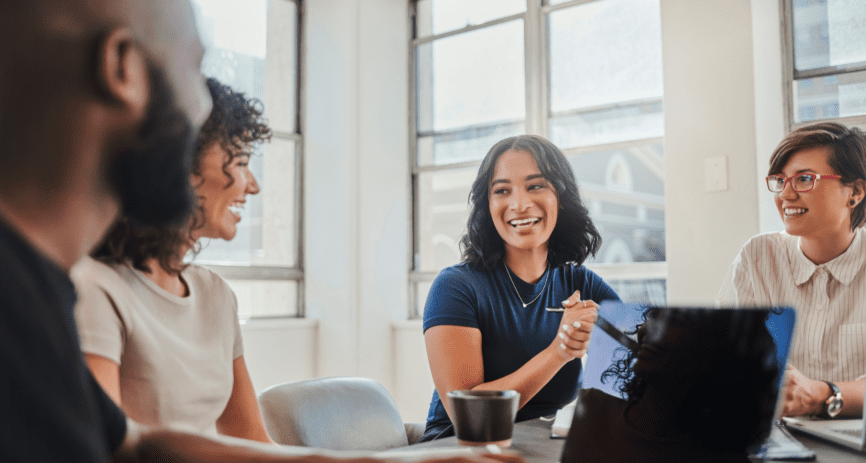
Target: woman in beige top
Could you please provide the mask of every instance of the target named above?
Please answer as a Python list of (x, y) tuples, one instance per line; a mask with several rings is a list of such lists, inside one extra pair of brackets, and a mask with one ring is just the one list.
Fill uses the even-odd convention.
[(235, 295), (223, 279), (201, 266), (184, 264), (184, 258), (201, 238), (233, 239), (246, 196), (259, 193), (258, 183), (248, 168), (252, 144), (270, 139), (271, 132), (262, 117), (261, 104), (210, 78), (207, 83), (213, 99), (213, 109), (198, 138), (193, 161), (191, 182), (198, 200), (198, 209), (182, 226), (157, 230), (143, 227), (123, 218), (114, 226), (90, 260), (81, 263), (75, 271), (80, 300), (75, 312), (85, 359), (95, 378), (131, 419), (145, 424), (178, 427), (205, 433), (216, 433), (272, 443), (265, 429), (249, 374), (244, 362)]

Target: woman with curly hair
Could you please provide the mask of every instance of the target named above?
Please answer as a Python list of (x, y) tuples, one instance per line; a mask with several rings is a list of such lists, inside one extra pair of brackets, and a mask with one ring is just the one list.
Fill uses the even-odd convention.
[(602, 381), (613, 380), (624, 398), (614, 397), (596, 389), (581, 390), (569, 436), (569, 443), (561, 462), (657, 461), (748, 462), (749, 449), (764, 442), (770, 431), (781, 374), (775, 342), (766, 325), (768, 310), (717, 310), (648, 308), (636, 332), (640, 347), (637, 352), (628, 351), (602, 374)]
[(262, 116), (261, 102), (252, 100), (211, 78), (207, 81), (214, 107), (198, 138), (193, 161), (190, 183), (198, 199), (198, 209), (181, 226), (159, 229), (146, 227), (128, 219), (120, 219), (88, 260), (79, 264), (74, 272), (80, 297), (75, 313), (85, 359), (95, 378), (131, 419), (144, 424), (180, 427), (202, 432), (222, 434), (270, 443), (245, 363), (237, 313), (237, 299), (223, 278), (200, 266), (183, 263), (188, 253), (194, 253), (201, 238), (233, 239), (247, 195), (259, 193), (259, 186), (247, 166), (254, 144), (269, 140), (271, 132)]
[[(598, 301), (620, 299), (602, 279), (581, 264), (598, 250), (602, 241), (580, 197), (574, 174), (564, 154), (547, 139), (525, 134), (495, 143), (483, 160), (469, 196), (471, 210), (466, 233), (462, 238), (463, 262), (442, 271), (431, 286), (424, 313), (425, 344), (435, 386), (423, 441), (453, 435), (447, 393), (454, 390), (515, 390), (521, 394), (517, 422), (551, 414), (575, 398), (581, 366), (579, 359), (584, 355), (597, 314)], [(565, 312), (549, 311), (545, 308), (562, 306)]]

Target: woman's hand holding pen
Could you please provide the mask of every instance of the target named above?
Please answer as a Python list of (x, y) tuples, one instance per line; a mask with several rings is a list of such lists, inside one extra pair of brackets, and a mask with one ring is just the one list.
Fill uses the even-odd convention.
[(564, 310), (557, 335), (550, 346), (565, 362), (585, 356), (586, 351), (597, 316), (598, 304), (591, 300), (580, 300), (580, 291), (575, 291), (567, 300), (563, 301)]

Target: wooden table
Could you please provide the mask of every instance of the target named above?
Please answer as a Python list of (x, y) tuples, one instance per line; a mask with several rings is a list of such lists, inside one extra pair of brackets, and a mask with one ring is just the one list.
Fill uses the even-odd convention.
[[(512, 449), (521, 453), (528, 463), (549, 463), (559, 461), (565, 439), (550, 439), (551, 422), (537, 419), (515, 424)], [(837, 445), (798, 433), (794, 436), (808, 447), (816, 452), (818, 462), (846, 463), (851, 462), (866, 462), (866, 454), (861, 454)], [(458, 445), (455, 436), (431, 442), (409, 446), (414, 449), (454, 447)]]

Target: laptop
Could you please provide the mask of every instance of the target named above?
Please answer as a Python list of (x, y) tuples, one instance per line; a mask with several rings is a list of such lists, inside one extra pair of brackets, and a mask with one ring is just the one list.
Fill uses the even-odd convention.
[(824, 419), (807, 417), (783, 418), (788, 428), (820, 438), (831, 441), (846, 447), (862, 452), (866, 451), (866, 400), (864, 400), (864, 413), (861, 419)]
[[(728, 309), (655, 307), (605, 302), (599, 309), (599, 317), (605, 321), (595, 327), (589, 348), (580, 390), (563, 450), (561, 462), (626, 461), (728, 461), (741, 459), (750, 454), (762, 458), (769, 458), (767, 440), (771, 436), (796, 316), (791, 308)], [(642, 340), (641, 344), (622, 339), (623, 335)], [(804, 452), (794, 457), (808, 457), (809, 451), (800, 445)]]

